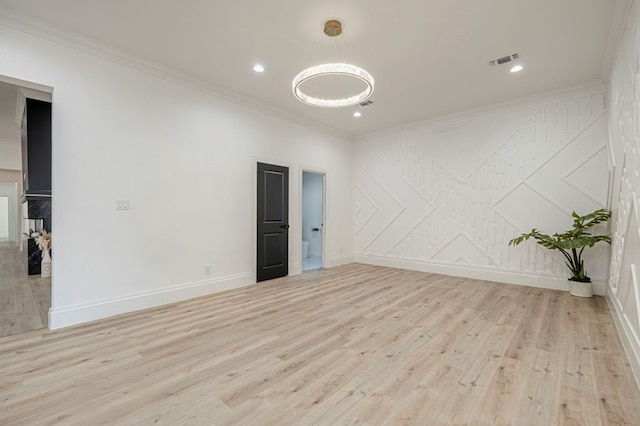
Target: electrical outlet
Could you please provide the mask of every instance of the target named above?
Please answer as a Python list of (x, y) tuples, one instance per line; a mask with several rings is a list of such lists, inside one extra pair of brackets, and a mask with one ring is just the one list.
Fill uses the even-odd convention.
[(204, 268), (204, 274), (207, 275), (211, 275), (212, 271), (211, 265), (205, 265)]
[(117, 199), (115, 201), (115, 209), (118, 210), (129, 210), (129, 200)]

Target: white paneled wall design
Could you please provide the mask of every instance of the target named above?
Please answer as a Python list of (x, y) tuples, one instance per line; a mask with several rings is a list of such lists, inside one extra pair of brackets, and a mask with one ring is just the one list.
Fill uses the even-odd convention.
[[(531, 100), (503, 107), (425, 124), (421, 127), (365, 138), (356, 144), (354, 179), (354, 247), (357, 261), (463, 276), (555, 288), (566, 288), (568, 274), (561, 255), (547, 250), (531, 242), (514, 248), (507, 245), (510, 239), (535, 227), (547, 233), (564, 230), (571, 224), (570, 213), (574, 210), (584, 214), (606, 205), (609, 179), (605, 90), (604, 86), (593, 86), (555, 95), (536, 102)], [(599, 286), (595, 289), (602, 293), (607, 274), (609, 249), (606, 245), (594, 249), (587, 258), (589, 273)]]
[(609, 87), (609, 121), (611, 140), (610, 150), (613, 169), (612, 204), (614, 215), (614, 229), (609, 284), (607, 293), (618, 328), (631, 362), (636, 378), (640, 385), (640, 186), (640, 4), (635, 0), (628, 16), (624, 32), (619, 45)]

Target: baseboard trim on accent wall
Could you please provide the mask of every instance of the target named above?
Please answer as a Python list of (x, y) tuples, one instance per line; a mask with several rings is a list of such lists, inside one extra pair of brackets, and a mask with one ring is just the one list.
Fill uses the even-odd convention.
[[(567, 279), (555, 277), (508, 272), (495, 269), (474, 267), (467, 267), (441, 263), (425, 262), (401, 259), (372, 255), (354, 255), (354, 261), (360, 263), (379, 266), (383, 266), (409, 270), (475, 279), (518, 285), (565, 291), (569, 291), (569, 284)], [(605, 280), (593, 279), (593, 290), (596, 295), (605, 296)]]
[(606, 299), (619, 336), (628, 359), (638, 387), (640, 390), (640, 337), (635, 335), (632, 328), (628, 322), (628, 317), (622, 313), (622, 308), (612, 292), (611, 288), (607, 286), (606, 291)]
[(79, 305), (50, 308), (49, 313), (49, 328), (53, 330), (126, 313), (155, 307), (228, 290), (247, 286), (255, 283), (255, 277), (253, 273), (243, 273), (209, 280), (183, 284), (155, 291), (139, 293), (120, 298)]

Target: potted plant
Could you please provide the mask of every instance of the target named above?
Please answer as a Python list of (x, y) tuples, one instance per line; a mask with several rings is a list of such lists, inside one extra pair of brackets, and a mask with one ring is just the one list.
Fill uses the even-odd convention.
[(598, 224), (608, 221), (612, 213), (606, 209), (598, 209), (591, 213), (580, 217), (576, 212), (572, 212), (573, 221), (573, 228), (563, 233), (556, 233), (550, 236), (542, 233), (535, 229), (509, 241), (509, 245), (517, 245), (533, 237), (537, 243), (549, 249), (560, 251), (566, 259), (566, 264), (571, 272), (570, 283), (570, 294), (590, 298), (593, 294), (591, 281), (586, 272), (582, 258), (582, 253), (586, 247), (593, 247), (597, 242), (604, 241), (611, 244), (611, 235), (592, 235), (588, 230)]

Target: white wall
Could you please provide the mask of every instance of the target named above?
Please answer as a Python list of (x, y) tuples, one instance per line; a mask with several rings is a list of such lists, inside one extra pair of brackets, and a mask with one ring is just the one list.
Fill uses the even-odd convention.
[(631, 10), (627, 17), (625, 29), (618, 48), (609, 86), (609, 106), (610, 148), (614, 180), (612, 188), (613, 229), (614, 233), (611, 263), (607, 294), (610, 305), (633, 369), (637, 381), (640, 385), (640, 130), (640, 111), (639, 107), (640, 89), (640, 2), (633, 1)]
[[(17, 123), (15, 117), (0, 116), (0, 140), (17, 141), (18, 145), (20, 142), (20, 127)], [(10, 101), (14, 103), (16, 102), (16, 99), (11, 99)], [(5, 101), (9, 102), (9, 100)]]
[[(323, 211), (322, 201), (323, 193), (323, 176), (319, 174), (303, 172), (303, 206), (302, 229), (302, 239), (309, 242), (309, 253), (313, 256), (322, 256), (323, 219), (322, 215)], [(321, 231), (313, 232), (311, 228), (317, 228)]]
[(20, 231), (21, 227), (19, 211), (20, 203), (19, 204), (18, 184), (14, 182), (4, 181), (0, 175), (0, 199), (4, 200), (0, 202), (0, 210), (3, 210), (0, 214), (0, 237), (7, 238), (9, 242), (17, 243), (20, 238)]
[(19, 139), (16, 141), (0, 139), (0, 169), (17, 170), (21, 170), (22, 166), (21, 161), (21, 148)]
[[(22, 194), (22, 174), (20, 170), (9, 170), (0, 168), (0, 196), (6, 196), (9, 200), (9, 240), (17, 243), (21, 243), (22, 227), (22, 206), (19, 198)], [(14, 207), (12, 213), (11, 209), (12, 204)]]
[(8, 238), (9, 234), (9, 201), (8, 197), (0, 196), (0, 238)]
[[(53, 328), (249, 284), (255, 283), (256, 222), (256, 161), (290, 166), (290, 176), (300, 176), (300, 164), (327, 171), (328, 212), (326, 234), (329, 266), (351, 261), (352, 247), (352, 169), (352, 144), (345, 139), (301, 126), (210, 95), (205, 92), (153, 76), (144, 65), (136, 64), (140, 71), (103, 58), (103, 52), (87, 53), (72, 40), (73, 48), (10, 28), (24, 25), (0, 16), (0, 74), (53, 87), (53, 243), (54, 247), (53, 290), (50, 324)], [(290, 273), (300, 273), (301, 253), (299, 181), (290, 178)], [(129, 211), (115, 211), (115, 199), (129, 199)], [(212, 276), (204, 275), (205, 265), (212, 266)]]
[(21, 170), (22, 165), (21, 160), (20, 129), (14, 118), (16, 117), (8, 117), (0, 116), (0, 169)]
[[(532, 242), (515, 247), (508, 247), (508, 240), (535, 227), (546, 233), (561, 231), (571, 226), (570, 214), (574, 209), (583, 215), (606, 205), (608, 184), (607, 143), (607, 127), (604, 86), (594, 85), (571, 91), (455, 115), (408, 128), (363, 138), (356, 145), (354, 180), (354, 250), (357, 261), (489, 280), (562, 289), (567, 289), (568, 272), (561, 254), (547, 250)], [(586, 253), (585, 263), (598, 293), (603, 294), (609, 256), (608, 245), (604, 244)]]

